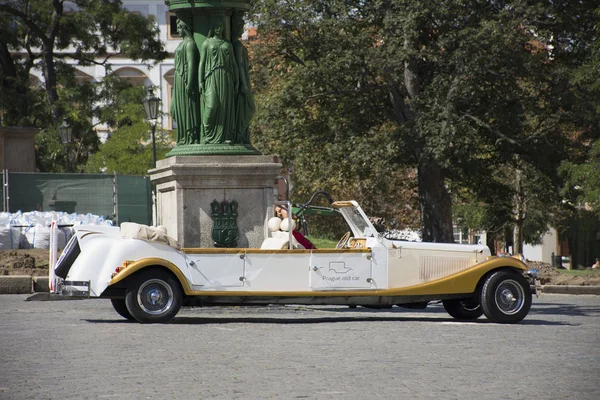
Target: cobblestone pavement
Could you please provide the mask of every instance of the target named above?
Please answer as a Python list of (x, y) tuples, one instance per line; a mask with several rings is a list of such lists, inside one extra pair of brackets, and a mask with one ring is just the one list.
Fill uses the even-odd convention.
[(518, 325), (496, 325), (482, 318), (472, 323), (454, 322), (438, 304), (419, 312), (394, 307), (389, 310), (350, 309), (346, 307), (261, 307), (183, 308), (172, 323), (164, 325), (143, 325), (124, 321), (113, 310), (108, 300), (32, 302), (24, 295), (1, 295), (0, 302), (0, 399), (372, 399), (600, 399), (600, 296), (545, 295), (536, 300), (528, 318)]

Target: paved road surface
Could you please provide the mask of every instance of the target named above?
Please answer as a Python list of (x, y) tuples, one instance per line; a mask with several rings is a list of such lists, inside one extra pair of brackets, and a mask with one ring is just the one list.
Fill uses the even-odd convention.
[(496, 325), (481, 319), (473, 323), (454, 323), (439, 304), (418, 312), (398, 308), (376, 311), (360, 308), (353, 310), (343, 307), (306, 307), (184, 308), (170, 325), (144, 325), (127, 322), (114, 313), (108, 300), (28, 302), (25, 295), (1, 295), (0, 300), (0, 399), (377, 399), (600, 399), (600, 296), (545, 295), (536, 300), (528, 318), (519, 325)]

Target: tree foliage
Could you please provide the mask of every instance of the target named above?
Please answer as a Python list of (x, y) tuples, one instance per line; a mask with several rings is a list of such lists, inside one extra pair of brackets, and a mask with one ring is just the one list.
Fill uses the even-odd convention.
[[(105, 88), (102, 92), (105, 96), (104, 101), (107, 106), (102, 109), (99, 117), (113, 127), (112, 134), (105, 143), (100, 144), (98, 151), (91, 155), (82, 171), (89, 173), (99, 173), (104, 172), (131, 175), (147, 175), (149, 169), (153, 168), (153, 150), (151, 136), (151, 128), (145, 118), (142, 102), (146, 94), (144, 88), (140, 86), (133, 86), (117, 77), (105, 80)], [(163, 158), (170, 149), (173, 138), (158, 126), (155, 132), (157, 159)]]
[[(46, 96), (54, 120), (60, 120), (65, 106), (60, 104), (58, 90), (63, 76), (72, 76), (73, 67), (64, 62), (68, 59), (74, 60), (80, 65), (100, 64), (105, 65), (111, 57), (122, 55), (143, 61), (163, 59), (166, 55), (158, 38), (158, 29), (152, 16), (148, 18), (124, 9), (120, 0), (95, 1), (91, 0), (75, 0), (67, 2), (62, 0), (9, 0), (0, 4), (0, 18), (3, 36), (8, 38), (0, 43), (0, 47), (2, 76), (9, 88), (19, 87), (24, 90), (28, 84), (30, 71), (38, 63), (43, 72)], [(10, 109), (8, 113), (15, 121), (23, 120), (21, 114), (29, 115), (28, 110)], [(65, 10), (65, 5), (71, 8)]]
[(580, 204), (600, 215), (600, 135), (597, 129), (592, 128), (600, 118), (600, 68), (600, 8), (595, 11), (596, 21), (593, 31), (596, 37), (590, 47), (590, 55), (586, 58), (584, 63), (577, 68), (572, 75), (572, 85), (581, 89), (577, 93), (579, 102), (590, 105), (587, 107), (581, 107), (581, 112), (586, 118), (589, 129), (583, 129), (577, 132), (581, 144), (579, 153), (575, 153), (573, 157), (563, 162), (559, 171), (565, 180), (562, 194), (574, 204)]
[(489, 2), (436, 0), (425, 2), (412, 0), (344, 1), (292, 1), (257, 0), (255, 20), (261, 40), (255, 45), (255, 82), (259, 97), (256, 127), (259, 144), (279, 154), (293, 170), (295, 182), (302, 188), (318, 185), (334, 188), (334, 192), (375, 199), (383, 195), (384, 202), (370, 201), (376, 207), (390, 203), (397, 211), (409, 196), (390, 201), (403, 188), (417, 189), (424, 240), (433, 241), (452, 241), (451, 203), (458, 199), (452, 190), (471, 194), (466, 201), (479, 202), (502, 217), (498, 225), (525, 223), (530, 212), (517, 217), (515, 174), (521, 174), (530, 193), (551, 193), (537, 198), (544, 209), (557, 202), (559, 181), (555, 169), (568, 156), (574, 140), (566, 133), (582, 127), (581, 109), (589, 106), (572, 86), (570, 71), (589, 57), (589, 44), (594, 36), (587, 30), (594, 22), (592, 2), (500, 1)]
[[(111, 75), (110, 62), (112, 57), (122, 56), (138, 60), (155, 62), (164, 59), (166, 54), (160, 41), (158, 28), (152, 16), (148, 18), (125, 10), (120, 0), (95, 1), (91, 0), (8, 0), (0, 3), (0, 85), (0, 112), (2, 125), (20, 125), (37, 127), (42, 129), (36, 140), (38, 167), (41, 171), (58, 171), (64, 169), (66, 155), (56, 130), (65, 117), (73, 128), (74, 142), (69, 146), (70, 170), (80, 170), (80, 166), (85, 164), (89, 155), (98, 149), (98, 140), (93, 129), (96, 123), (112, 123), (106, 116), (112, 106), (102, 101), (115, 96), (114, 90), (119, 90), (112, 81), (83, 82), (76, 79), (74, 65), (97, 65), (106, 67), (107, 76)], [(42, 70), (44, 83), (31, 85), (31, 73), (34, 68)]]

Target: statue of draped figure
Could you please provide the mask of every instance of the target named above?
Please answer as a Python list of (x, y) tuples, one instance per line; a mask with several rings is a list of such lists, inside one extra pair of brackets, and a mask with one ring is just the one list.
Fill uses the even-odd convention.
[(211, 31), (202, 46), (200, 54), (200, 64), (199, 68), (201, 99), (201, 109), (202, 123), (200, 144), (234, 143), (236, 139), (235, 134), (235, 94), (238, 90), (238, 71), (231, 43), (224, 38), (224, 25), (220, 22)]
[(182, 37), (182, 41), (176, 49), (174, 54), (175, 62), (175, 69), (171, 108), (170, 109), (171, 115), (177, 124), (177, 135), (176, 139), (177, 145), (198, 144), (200, 137), (200, 102), (198, 89), (197, 68), (199, 60), (199, 53), (190, 28), (183, 20), (177, 19), (177, 28), (179, 33)]
[(237, 65), (239, 78), (239, 89), (236, 96), (235, 143), (250, 144), (249, 129), (251, 120), (255, 112), (255, 104), (250, 82), (250, 63), (247, 48), (241, 43), (240, 38), (244, 31), (244, 21), (241, 15), (235, 15), (232, 19), (232, 29), (233, 47)]

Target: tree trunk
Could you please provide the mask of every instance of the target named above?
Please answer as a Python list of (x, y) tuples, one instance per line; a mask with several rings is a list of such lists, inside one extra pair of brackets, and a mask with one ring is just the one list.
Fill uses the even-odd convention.
[(491, 255), (495, 255), (497, 254), (496, 243), (496, 234), (490, 233), (492, 232), (487, 232), (486, 239), (486, 243), (487, 247), (491, 250)]
[(62, 116), (62, 111), (58, 102), (59, 98), (57, 88), (57, 77), (54, 56), (54, 51), (55, 39), (59, 31), (60, 23), (63, 13), (63, 1), (59, 0), (52, 0), (53, 10), (51, 22), (46, 37), (42, 39), (43, 69), (47, 98), (51, 108), (53, 120), (58, 124)]
[(58, 104), (57, 79), (52, 48), (43, 47), (43, 71), (45, 82), (46, 94), (52, 113), (53, 121), (58, 121), (61, 119), (62, 113)]
[(451, 200), (444, 183), (444, 179), (442, 171), (435, 161), (431, 160), (420, 160), (418, 168), (418, 185), (421, 208), (422, 220), (422, 238), (424, 242), (440, 242), (451, 243), (454, 241), (452, 219), (451, 204)]
[(519, 220), (521, 221), (517, 221), (517, 223), (515, 226), (514, 237), (513, 241), (514, 245), (513, 254), (522, 254), (523, 252), (523, 226), (524, 220)]
[[(451, 200), (444, 184), (444, 178), (442, 170), (435, 160), (423, 156), (421, 150), (422, 146), (415, 142), (415, 155), (418, 165), (417, 169), (418, 175), (418, 187), (421, 209), (422, 238), (423, 242), (443, 242), (450, 243), (454, 242), (451, 206)], [(411, 56), (404, 64), (404, 85), (409, 98), (415, 99), (421, 94), (421, 85), (419, 65), (417, 58)], [(408, 54), (419, 48), (418, 34), (414, 31), (405, 34), (404, 47)], [(403, 108), (408, 108), (409, 112), (403, 112), (403, 116), (407, 119), (413, 119), (416, 111), (404, 106)], [(402, 102), (396, 101), (396, 109), (402, 108), (397, 106)]]
[(523, 244), (524, 240), (523, 235), (524, 223), (526, 216), (526, 194), (523, 182), (523, 172), (521, 169), (517, 168), (515, 172), (515, 190), (513, 216), (515, 221), (513, 243), (513, 254), (522, 254), (523, 250)]
[(3, 101), (4, 113), (0, 118), (2, 122), (11, 125), (22, 125), (25, 117), (31, 116), (31, 104), (28, 100), (28, 94), (29, 88), (26, 80), (22, 79), (16, 67), (13, 57), (10, 52), (6, 43), (0, 41), (0, 69), (2, 72), (0, 79), (0, 88), (7, 94)]

